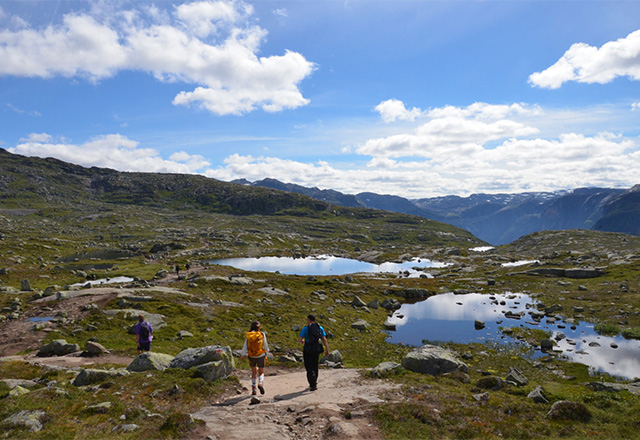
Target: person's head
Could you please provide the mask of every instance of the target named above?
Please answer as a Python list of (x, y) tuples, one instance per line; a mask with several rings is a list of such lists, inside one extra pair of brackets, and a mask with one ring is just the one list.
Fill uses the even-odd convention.
[(140, 323), (144, 321), (144, 316), (145, 315), (141, 314), (139, 315), (138, 316), (138, 320)]
[(315, 315), (311, 314), (310, 313), (307, 317), (308, 322), (311, 323), (316, 321)]
[(261, 329), (261, 325), (259, 321), (253, 321), (251, 324), (250, 331), (258, 331)]

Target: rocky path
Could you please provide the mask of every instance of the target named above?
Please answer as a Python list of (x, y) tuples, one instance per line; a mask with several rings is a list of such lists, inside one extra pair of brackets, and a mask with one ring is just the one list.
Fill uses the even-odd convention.
[(388, 382), (363, 378), (358, 370), (348, 369), (321, 370), (317, 391), (309, 391), (304, 370), (280, 370), (270, 371), (268, 367), (265, 381), (265, 396), (258, 395), (261, 403), (253, 403), (249, 390), (251, 386), (249, 372), (244, 370), (236, 372), (246, 390), (243, 394), (215, 402), (193, 414), (195, 418), (202, 420), (207, 424), (193, 438), (210, 440), (259, 438), (272, 439), (314, 439), (321, 438), (344, 439), (377, 439), (382, 437), (370, 418), (372, 405), (382, 402), (385, 394), (393, 391), (395, 387)]

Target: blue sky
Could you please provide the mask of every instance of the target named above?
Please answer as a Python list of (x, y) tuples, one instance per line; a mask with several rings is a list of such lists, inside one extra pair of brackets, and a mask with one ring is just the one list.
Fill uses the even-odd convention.
[(293, 1), (38, 1), (0, 0), (0, 147), (28, 156), (53, 157), (77, 164), (129, 171), (196, 173), (223, 180), (275, 178), (282, 181), (351, 193), (368, 191), (414, 198), (477, 193), (548, 191), (588, 186), (627, 187), (639, 183), (640, 147), (640, 1), (364, 1), (297, 0)]

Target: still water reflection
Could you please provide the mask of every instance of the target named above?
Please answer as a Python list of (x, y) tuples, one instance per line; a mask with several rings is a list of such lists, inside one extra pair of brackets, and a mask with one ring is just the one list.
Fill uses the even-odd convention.
[[(572, 324), (552, 318), (542, 318), (537, 324), (530, 316), (529, 312), (536, 312), (535, 300), (525, 294), (489, 295), (478, 294), (456, 295), (449, 293), (434, 296), (415, 304), (404, 304), (389, 320), (396, 324), (397, 331), (390, 333), (389, 342), (420, 346), (424, 341), (466, 343), (477, 342), (516, 343), (517, 341), (503, 333), (499, 327), (524, 327), (540, 329), (552, 332), (557, 344), (556, 349), (562, 350), (561, 357), (588, 365), (593, 372), (605, 372), (612, 375), (630, 379), (640, 377), (640, 340), (626, 340), (620, 336), (614, 337), (600, 336), (594, 330), (593, 324), (583, 322)], [(474, 324), (475, 320), (484, 321), (485, 325), (483, 329), (476, 330)], [(518, 319), (508, 317), (519, 313), (524, 312), (523, 316)], [(536, 356), (543, 355), (537, 351)]]
[(380, 264), (376, 264), (350, 259), (331, 256), (318, 256), (303, 258), (278, 257), (244, 258), (234, 258), (213, 260), (209, 263), (230, 266), (243, 270), (256, 271), (279, 272), (283, 274), (294, 275), (316, 275), (321, 276), (334, 275), (338, 276), (357, 273), (390, 273), (407, 272), (409, 277), (417, 277), (423, 274), (430, 276), (420, 269), (443, 267), (447, 264), (424, 259), (415, 259), (411, 261), (400, 263), (389, 262)]

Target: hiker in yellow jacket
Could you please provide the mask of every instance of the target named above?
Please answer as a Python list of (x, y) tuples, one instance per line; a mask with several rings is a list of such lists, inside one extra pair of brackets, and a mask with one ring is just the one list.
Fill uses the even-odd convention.
[(252, 395), (256, 395), (258, 388), (261, 394), (265, 394), (264, 383), (264, 373), (265, 363), (268, 363), (268, 358), (269, 350), (266, 335), (261, 329), (261, 325), (259, 321), (252, 321), (250, 331), (246, 333), (246, 338), (241, 353), (242, 360), (247, 354), (252, 371)]

